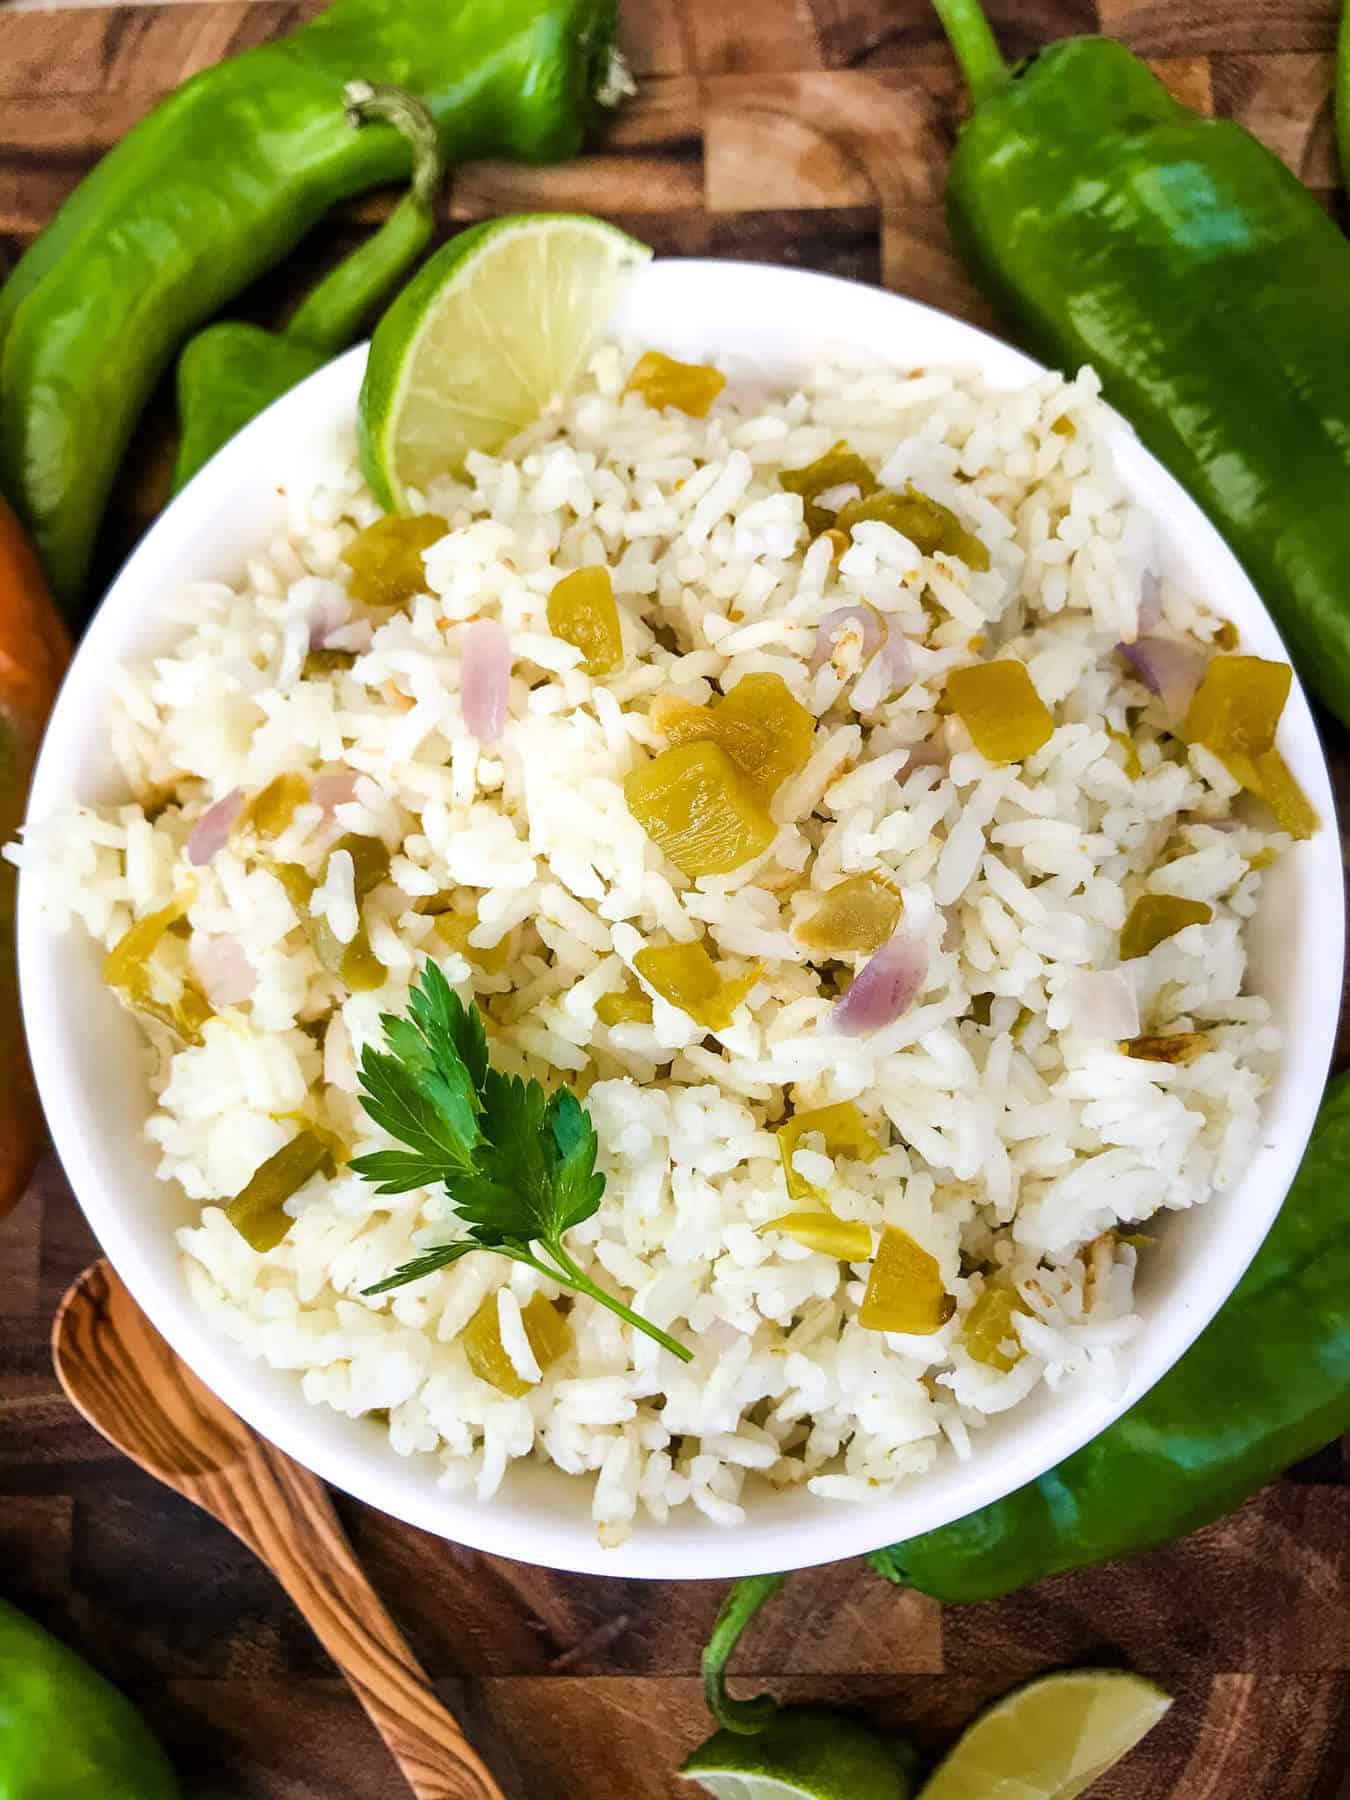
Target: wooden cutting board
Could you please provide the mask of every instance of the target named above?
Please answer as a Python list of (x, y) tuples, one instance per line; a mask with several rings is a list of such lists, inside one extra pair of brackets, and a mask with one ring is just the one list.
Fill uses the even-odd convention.
[[(1138, 1753), (1094, 1789), (1095, 1800), (1343, 1800), (1350, 1763), (1350, 1486), (1345, 1448), (1335, 1445), (1194, 1539), (1126, 1565), (1058, 1579), (993, 1606), (941, 1609), (848, 1564), (798, 1577), (791, 1606), (767, 1617), (746, 1646), (745, 1669), (787, 1698), (847, 1704), (935, 1749), (982, 1704), (1033, 1673), (1075, 1662), (1127, 1664), (1169, 1686), (1179, 1704)], [(456, 181), (450, 219), (539, 205), (605, 212), (665, 252), (777, 260), (879, 282), (983, 323), (993, 322), (954, 258), (941, 212), (942, 175), (956, 120), (958, 85), (926, 0), (625, 0), (627, 49), (642, 86), (603, 149), (562, 170), (472, 167)], [(224, 1531), (123, 1463), (65, 1406), (48, 1363), (47, 1328), (58, 1297), (96, 1249), (57, 1170), (48, 1167), (22, 1211), (0, 1227), (0, 1589), (93, 1658), (141, 1701), (174, 1754), (191, 1800), (395, 1800), (401, 1789), (371, 1728), (275, 1585)], [(697, 1683), (697, 1656), (719, 1601), (717, 1583), (670, 1587), (554, 1575), (460, 1550), (349, 1502), (342, 1512), (373, 1578), (513, 1800), (674, 1800), (676, 1763), (708, 1730)], [(0, 244), (17, 254), (83, 173), (162, 91), (222, 56), (294, 25), (315, 7), (275, 0), (115, 6), (0, 2)], [(1335, 11), (1325, 0), (1003, 0), (991, 8), (1009, 50), (1100, 27), (1126, 39), (1189, 102), (1239, 118), (1274, 148), (1338, 210), (1330, 108)], [(246, 307), (266, 320), (382, 213), (379, 198), (345, 208)], [(109, 568), (161, 499), (165, 438), (153, 427), (140, 436), (103, 560)], [(1343, 803), (1350, 798), (1350, 739), (1329, 730)]]

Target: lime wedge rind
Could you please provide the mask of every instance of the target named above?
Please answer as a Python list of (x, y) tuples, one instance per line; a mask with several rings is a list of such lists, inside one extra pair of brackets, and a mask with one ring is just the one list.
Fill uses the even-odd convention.
[(721, 1730), (689, 1756), (679, 1774), (686, 1780), (699, 1784), (717, 1800), (908, 1800), (913, 1788), (902, 1769), (899, 1747), (853, 1717), (817, 1708), (791, 1707), (777, 1713), (762, 1732), (749, 1736)]

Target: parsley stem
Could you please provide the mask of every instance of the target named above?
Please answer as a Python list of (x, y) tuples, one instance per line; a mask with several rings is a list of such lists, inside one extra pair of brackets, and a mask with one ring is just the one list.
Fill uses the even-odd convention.
[(569, 1256), (558, 1239), (547, 1238), (539, 1240), (556, 1263), (568, 1285), (600, 1303), (686, 1363), (693, 1361), (693, 1353), (685, 1346), (652, 1323), (642, 1317), (590, 1279)]

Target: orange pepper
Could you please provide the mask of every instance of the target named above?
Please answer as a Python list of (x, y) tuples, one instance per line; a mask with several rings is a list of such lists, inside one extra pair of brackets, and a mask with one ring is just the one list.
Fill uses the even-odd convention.
[[(0, 501), (0, 766), (7, 776), (0, 790), (0, 843), (11, 840), (21, 824), (38, 743), (71, 651), (67, 632), (52, 603), (38, 560), (11, 511)], [(23, 1194), (45, 1142), (46, 1133), (24, 1045), (18, 995), (15, 941), (16, 869), (0, 859), (0, 1050), (6, 1078), (0, 1093), (0, 1217), (12, 1209)]]

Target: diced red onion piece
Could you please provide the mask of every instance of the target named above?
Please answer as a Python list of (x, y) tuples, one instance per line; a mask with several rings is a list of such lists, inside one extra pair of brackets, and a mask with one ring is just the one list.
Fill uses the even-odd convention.
[(225, 845), (244, 803), (242, 791), (236, 787), (210, 807), (195, 824), (188, 840), (187, 849), (189, 862), (194, 866), (208, 865)]
[(309, 649), (314, 650), (327, 647), (330, 634), (340, 629), (349, 621), (349, 611), (345, 596), (334, 593), (327, 595), (310, 608), (308, 623)]
[(1122, 643), (1118, 647), (1144, 686), (1161, 698), (1170, 723), (1180, 723), (1205, 672), (1209, 657), (1198, 647), (1175, 640), (1153, 636), (1142, 636), (1133, 643)]
[(319, 775), (314, 780), (311, 787), (311, 799), (329, 816), (337, 806), (354, 800), (358, 776), (354, 770), (339, 770)]
[(818, 625), (816, 641), (809, 667), (813, 674), (834, 652), (836, 636), (846, 624), (856, 621), (862, 632), (862, 662), (867, 663), (882, 645), (883, 625), (881, 616), (872, 608), (863, 603), (835, 609), (823, 616)]
[(949, 768), (951, 752), (942, 735), (927, 738), (909, 747), (908, 759), (899, 772), (897, 778), (902, 781), (912, 770), (924, 767)]
[(469, 625), (464, 632), (461, 659), (461, 706), (467, 728), (483, 743), (493, 743), (500, 737), (506, 722), (512, 657), (508, 639), (501, 626), (494, 621), (481, 619)]
[(899, 691), (909, 686), (914, 678), (914, 668), (911, 648), (896, 618), (888, 615), (886, 623), (886, 654), (895, 691)]
[(1146, 570), (1141, 579), (1141, 589), (1137, 617), (1137, 634), (1142, 635), (1153, 632), (1162, 619), (1161, 581), (1152, 570)]
[(868, 959), (832, 1010), (831, 1019), (836, 1029), (847, 1036), (860, 1036), (880, 1029), (896, 1021), (913, 1003), (925, 983), (928, 962), (926, 944), (902, 927)]
[(208, 1001), (216, 1008), (240, 1003), (250, 997), (256, 987), (257, 975), (237, 938), (226, 934), (208, 940), (194, 955), (193, 960)]
[(1136, 1036), (1140, 1029), (1138, 1002), (1133, 983), (1124, 970), (1095, 971), (1077, 970), (1065, 985), (1064, 994), (1070, 1010), (1073, 1029), (1085, 1036), (1117, 1040)]
[[(719, 1354), (729, 1350), (742, 1341), (742, 1332), (730, 1321), (724, 1318), (714, 1318), (708, 1326), (699, 1332), (699, 1344)], [(767, 396), (763, 404), (767, 406), (768, 402)]]

